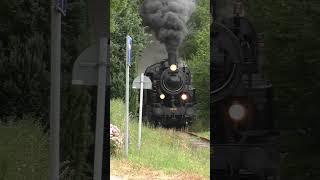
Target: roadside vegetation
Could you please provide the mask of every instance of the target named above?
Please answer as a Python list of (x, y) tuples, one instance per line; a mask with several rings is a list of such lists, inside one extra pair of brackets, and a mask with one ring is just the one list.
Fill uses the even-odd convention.
[[(10, 125), (4, 124), (0, 132), (1, 143), (8, 143), (0, 145), (1, 157), (6, 158), (11, 161), (0, 160), (0, 172), (6, 172), (5, 180), (42, 180), (47, 178), (37, 174), (43, 173), (46, 169), (37, 168), (34, 164), (42, 155), (39, 149), (42, 142), (35, 142), (41, 137), (45, 138), (49, 137), (39, 131), (37, 125), (32, 125), (33, 119), (22, 119), (24, 115), (31, 114), (44, 127), (49, 127), (50, 63), (50, 2), (39, 0), (14, 0), (10, 1), (0, 1), (1, 22), (0, 37), (0, 124), (6, 123), (7, 118), (18, 123)], [(89, 28), (88, 5), (86, 1), (69, 0), (67, 4), (67, 15), (62, 19), (61, 36), (61, 121), (61, 172), (67, 172), (70, 179), (86, 179), (92, 176), (87, 171), (94, 168), (91, 159), (90, 147), (94, 147), (93, 130), (95, 119), (95, 106), (96, 92), (95, 87), (71, 86), (73, 63), (84, 49), (93, 43), (93, 37), (92, 32)], [(2, 137), (12, 141), (2, 141)], [(30, 176), (34, 170), (35, 176)], [(21, 173), (17, 168), (22, 168)], [(49, 151), (45, 150), (46, 156)], [(37, 137), (32, 140), (32, 136)], [(20, 159), (25, 161), (16, 161)], [(27, 167), (18, 167), (23, 165)]]
[(34, 123), (34, 119), (30, 117), (25, 117), (17, 122), (13, 122), (11, 118), (4, 120), (8, 123), (1, 123), (0, 126), (0, 180), (32, 180), (48, 179), (48, 138), (47, 134), (43, 133), (43, 129), (38, 123)]
[[(142, 131), (142, 141), (141, 150), (139, 151), (137, 147), (138, 139), (138, 126), (137, 119), (131, 118), (129, 126), (130, 128), (130, 141), (128, 161), (130, 163), (136, 168), (149, 168), (161, 171), (168, 175), (172, 175), (182, 173), (191, 174), (195, 174), (205, 179), (210, 177), (210, 153), (208, 148), (201, 149), (193, 148), (185, 137), (183, 137), (182, 133), (174, 130), (167, 130), (160, 128), (154, 128), (143, 126)], [(122, 100), (117, 99), (111, 101), (111, 124), (115, 125), (120, 128), (121, 133), (124, 134), (125, 130), (125, 108)], [(123, 161), (125, 158), (123, 150), (121, 154), (111, 157), (114, 164), (116, 159), (116, 161)]]
[[(125, 77), (126, 39), (127, 34), (133, 39), (132, 54), (132, 63), (130, 69), (130, 82), (132, 82), (137, 75), (137, 64), (140, 60), (139, 56), (144, 48), (147, 42), (147, 35), (142, 24), (142, 20), (139, 14), (139, 10), (140, 6), (142, 0), (111, 0), (110, 3), (111, 7), (110, 18), (111, 56), (110, 58), (111, 66), (111, 88), (110, 99), (115, 98), (125, 98)], [(138, 108), (137, 102), (138, 96), (136, 91), (130, 91), (130, 109), (134, 113), (136, 113)]]

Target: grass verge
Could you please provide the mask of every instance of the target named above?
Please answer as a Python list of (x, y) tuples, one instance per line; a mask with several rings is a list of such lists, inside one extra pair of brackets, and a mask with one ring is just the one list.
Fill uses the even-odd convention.
[(34, 119), (30, 118), (25, 118), (15, 123), (0, 124), (0, 180), (41, 180), (48, 178), (48, 139), (47, 135), (43, 133), (42, 129), (39, 124), (34, 123)]
[[(143, 126), (142, 131), (142, 143), (140, 152), (137, 148), (138, 134), (138, 124), (136, 119), (131, 118), (130, 127), (130, 132), (129, 155), (128, 159), (135, 167), (140, 168), (146, 167), (162, 171), (167, 174), (187, 173), (192, 174), (197, 174), (203, 177), (203, 179), (209, 179), (210, 173), (210, 153), (209, 149), (193, 148), (185, 137), (182, 136), (180, 132), (158, 128), (152, 128)], [(124, 132), (124, 118), (125, 110), (123, 102), (120, 100), (111, 100), (111, 123), (119, 127), (122, 133)], [(123, 159), (123, 155), (116, 157), (111, 157), (114, 159)]]

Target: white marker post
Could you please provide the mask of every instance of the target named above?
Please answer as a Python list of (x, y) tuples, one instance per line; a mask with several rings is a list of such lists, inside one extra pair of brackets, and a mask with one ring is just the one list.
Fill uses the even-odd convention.
[(125, 141), (125, 149), (126, 157), (128, 157), (129, 139), (129, 71), (131, 63), (131, 56), (132, 38), (129, 36), (127, 36), (126, 41), (126, 93), (125, 97), (126, 105), (126, 121), (125, 126), (126, 130)]
[(140, 151), (141, 143), (141, 135), (142, 121), (142, 117), (143, 101), (143, 95), (144, 87), (143, 89), (144, 83), (144, 73), (141, 73), (140, 88), (140, 99), (139, 104), (140, 102), (139, 111), (139, 127), (138, 142), (138, 148)]
[(141, 147), (141, 142), (142, 136), (141, 138), (142, 130), (142, 120), (143, 102), (143, 93), (144, 89), (152, 89), (152, 83), (149, 77), (148, 76), (144, 76), (143, 72), (141, 75), (135, 78), (132, 84), (132, 88), (135, 89), (140, 89), (140, 98), (139, 105), (140, 103), (139, 110), (139, 127), (138, 144), (138, 148), (140, 151)]

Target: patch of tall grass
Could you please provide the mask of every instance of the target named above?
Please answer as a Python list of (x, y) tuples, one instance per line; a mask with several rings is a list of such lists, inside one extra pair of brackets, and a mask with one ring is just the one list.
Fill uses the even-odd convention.
[(39, 180), (48, 179), (48, 138), (47, 134), (43, 133), (43, 129), (40, 124), (31, 117), (24, 117), (23, 119), (15, 122), (9, 120), (9, 123), (0, 123), (0, 179), (7, 180)]
[[(186, 172), (189, 173), (199, 174), (205, 177), (210, 177), (210, 151), (208, 148), (204, 149), (192, 147), (189, 141), (181, 133), (174, 130), (170, 130), (159, 128), (154, 128), (143, 126), (142, 129), (142, 141), (141, 150), (139, 151), (137, 147), (138, 139), (138, 123), (135, 118), (131, 118), (129, 125), (130, 129), (129, 150), (128, 159), (137, 166), (149, 167), (157, 170), (161, 170), (169, 174)], [(124, 119), (125, 110), (124, 103), (120, 100), (111, 100), (111, 123), (119, 127), (124, 134)], [(123, 156), (119, 157), (123, 159)]]

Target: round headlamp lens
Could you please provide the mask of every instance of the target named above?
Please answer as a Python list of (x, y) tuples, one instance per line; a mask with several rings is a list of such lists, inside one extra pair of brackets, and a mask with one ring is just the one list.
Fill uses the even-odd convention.
[(160, 99), (163, 99), (161, 100), (165, 99), (165, 95), (164, 94), (160, 94)]
[(171, 66), (170, 64), (170, 70), (172, 71), (176, 71), (177, 69), (177, 65), (176, 64), (172, 64)]
[(186, 94), (182, 94), (181, 97), (182, 100), (187, 100), (188, 96)]
[(245, 107), (241, 104), (235, 103), (237, 104), (232, 104), (229, 108), (228, 112), (230, 117), (234, 120), (238, 121), (243, 119), (245, 117), (246, 111)]

